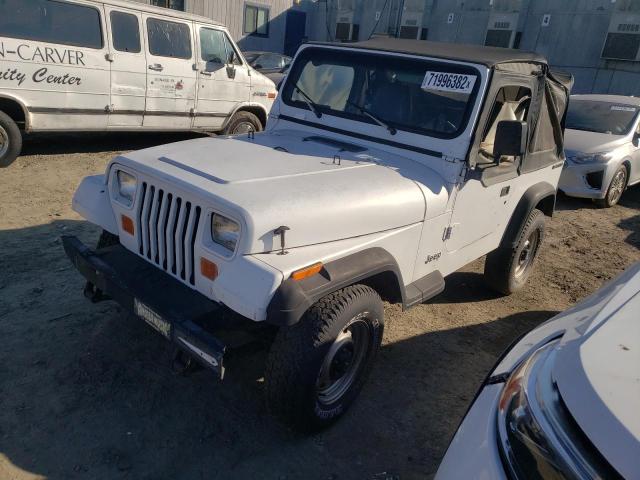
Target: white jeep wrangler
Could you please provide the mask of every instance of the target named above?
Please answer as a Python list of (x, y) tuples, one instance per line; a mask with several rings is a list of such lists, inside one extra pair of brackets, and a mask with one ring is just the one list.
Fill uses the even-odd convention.
[(551, 74), (543, 57), (511, 50), (400, 40), (379, 39), (349, 45), (307, 44), (299, 50), (263, 133), (192, 140), (117, 156), (103, 175), (84, 178), (72, 203), (81, 216), (105, 229), (96, 251), (72, 237), (64, 237), (65, 251), (88, 282), (84, 293), (94, 300), (115, 299), (175, 343), (185, 364), (194, 359), (222, 375), (224, 355), (247, 343), (238, 339), (237, 330), (248, 340), (273, 332), (265, 373), (268, 407), (297, 429), (316, 430), (336, 420), (357, 397), (379, 349), (383, 332), (383, 299), (409, 307), (423, 302), (444, 290), (444, 277), (487, 253), (485, 272), (489, 284), (507, 295), (524, 286), (543, 240), (545, 217), (553, 214), (556, 190), (563, 163), (563, 121), (572, 79)]

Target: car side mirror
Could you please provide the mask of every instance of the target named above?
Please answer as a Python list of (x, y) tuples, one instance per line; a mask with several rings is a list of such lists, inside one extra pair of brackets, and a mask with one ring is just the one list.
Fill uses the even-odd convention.
[(504, 156), (515, 156), (513, 157), (523, 156), (526, 150), (527, 130), (527, 122), (509, 120), (499, 122), (497, 127), (493, 152), (496, 159), (499, 163), (500, 158)]
[(640, 147), (640, 132), (636, 132), (633, 137), (633, 138), (632, 142), (635, 147)]
[(261, 64), (257, 63), (253, 65), (253, 68), (257, 70), (259, 70), (263, 68), (263, 66)]

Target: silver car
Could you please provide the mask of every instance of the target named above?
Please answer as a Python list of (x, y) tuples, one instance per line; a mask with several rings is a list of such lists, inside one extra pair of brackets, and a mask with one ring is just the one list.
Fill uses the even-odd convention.
[(640, 381), (640, 324), (638, 316), (640, 309), (640, 261), (588, 298), (531, 331), (507, 351), (487, 377), (456, 433), (438, 470), (435, 480), (481, 479), (502, 480), (579, 479), (640, 480)]
[(565, 143), (565, 151), (567, 159), (560, 181), (559, 188), (569, 196), (594, 199), (601, 207), (610, 207), (618, 203), (624, 191), (627, 187), (640, 182), (640, 127), (639, 122), (640, 98), (609, 95), (572, 95), (566, 120)]

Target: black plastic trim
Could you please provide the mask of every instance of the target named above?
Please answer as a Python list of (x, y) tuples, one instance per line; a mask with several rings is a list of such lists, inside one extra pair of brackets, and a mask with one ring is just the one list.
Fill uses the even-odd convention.
[(529, 216), (534, 208), (543, 200), (549, 197), (553, 197), (554, 209), (557, 191), (550, 183), (542, 182), (529, 187), (525, 192), (515, 209), (510, 221), (503, 235), (501, 246), (511, 248), (515, 247), (521, 232)]
[(364, 281), (382, 273), (391, 273), (395, 278), (395, 285), (391, 286), (399, 289), (403, 306), (407, 308), (425, 301), (441, 292), (444, 288), (444, 280), (439, 271), (433, 272), (405, 288), (399, 268), (395, 260), (390, 253), (379, 247), (373, 247), (325, 264), (319, 274), (300, 281), (289, 279), (284, 281), (273, 297), (267, 309), (267, 321), (278, 326), (289, 326), (298, 322), (302, 316), (313, 304), (326, 295), (353, 284)]
[[(113, 299), (129, 312), (136, 314), (136, 305), (150, 311), (169, 325), (168, 331), (160, 331), (162, 335), (201, 363), (215, 372), (222, 378), (224, 371), (223, 361), (227, 346), (208, 331), (210, 327), (221, 327), (225, 320), (224, 307), (178, 281), (120, 245), (94, 251), (72, 236), (63, 236), (62, 241), (65, 252), (75, 267), (88, 282), (84, 293), (94, 301)], [(204, 320), (208, 326), (206, 331), (201, 324)]]
[(279, 115), (279, 119), (300, 124), (314, 128), (325, 130), (334, 133), (389, 146), (406, 150), (412, 151), (434, 157), (441, 158), (443, 157), (443, 153), (415, 146), (393, 141), (383, 139), (351, 131), (345, 130), (314, 122), (307, 121), (286, 115)]

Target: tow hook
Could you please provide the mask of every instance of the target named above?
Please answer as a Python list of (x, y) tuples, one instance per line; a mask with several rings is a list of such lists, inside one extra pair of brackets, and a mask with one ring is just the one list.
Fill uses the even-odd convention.
[(171, 366), (172, 371), (177, 375), (185, 376), (189, 376), (191, 374), (203, 369), (202, 365), (193, 358), (190, 354), (179, 348), (176, 348)]
[(97, 303), (111, 298), (107, 296), (91, 282), (86, 282), (83, 292), (85, 297), (89, 299), (93, 303)]

